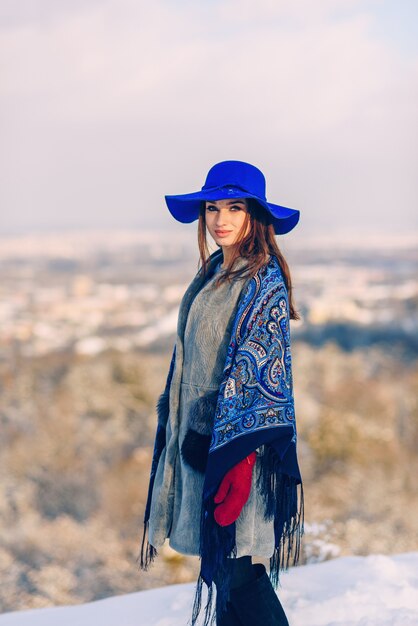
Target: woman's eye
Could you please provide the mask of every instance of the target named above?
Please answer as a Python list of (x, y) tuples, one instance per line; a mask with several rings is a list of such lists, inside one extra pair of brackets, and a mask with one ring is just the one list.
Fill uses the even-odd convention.
[(217, 209), (218, 208), (213, 205), (209, 205), (211, 206), (207, 206), (206, 209), (208, 211), (216, 211)]

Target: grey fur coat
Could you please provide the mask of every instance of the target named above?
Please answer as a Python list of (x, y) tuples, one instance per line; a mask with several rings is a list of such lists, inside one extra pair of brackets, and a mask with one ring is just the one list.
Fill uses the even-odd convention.
[[(214, 287), (222, 259), (221, 254), (212, 261), (210, 269), (215, 269), (215, 275), (205, 280), (196, 276), (184, 294), (179, 311), (174, 369), (169, 392), (169, 417), (167, 425), (165, 446), (158, 463), (152, 494), (149, 524), (149, 543), (157, 549), (161, 547), (167, 538), (171, 547), (183, 554), (198, 555), (202, 493), (204, 480), (205, 458), (199, 447), (201, 440), (207, 439), (211, 432), (210, 412), (213, 408), (202, 403), (203, 397), (217, 396), (221, 379), (233, 322), (241, 292), (246, 283), (246, 279), (239, 279)], [(252, 492), (236, 523), (237, 557), (245, 555), (271, 556), (274, 549), (274, 532), (273, 521), (265, 521), (259, 492), (255, 487), (257, 471), (254, 471)], [(241, 267), (245, 260), (240, 258), (237, 267)]]

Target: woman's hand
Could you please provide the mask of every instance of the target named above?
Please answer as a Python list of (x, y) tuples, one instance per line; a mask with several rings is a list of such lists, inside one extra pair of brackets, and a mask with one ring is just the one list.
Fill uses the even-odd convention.
[(214, 516), (217, 523), (221, 526), (226, 526), (231, 524), (236, 521), (249, 497), (251, 489), (253, 467), (256, 461), (256, 453), (253, 452), (237, 464), (226, 473), (214, 498), (214, 502), (219, 505), (215, 509)]

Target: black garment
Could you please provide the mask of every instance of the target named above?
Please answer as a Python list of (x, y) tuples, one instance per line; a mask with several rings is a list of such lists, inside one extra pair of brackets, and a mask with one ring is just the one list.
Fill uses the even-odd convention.
[(243, 585), (255, 579), (255, 574), (253, 569), (252, 558), (251, 556), (244, 556), (239, 558), (231, 559), (232, 569), (232, 576), (230, 586), (231, 589), (234, 589)]
[[(230, 565), (232, 572), (230, 586), (230, 590), (236, 589), (253, 581), (255, 577), (251, 556), (242, 556), (242, 557), (230, 559)], [(243, 624), (239, 619), (235, 609), (229, 600), (226, 611), (222, 613), (217, 609), (217, 626), (240, 626)]]
[(238, 559), (232, 559), (232, 577), (230, 587), (229, 599), (226, 612), (217, 614), (217, 626), (289, 626), (288, 620), (263, 564), (252, 564), (250, 556), (245, 556)]

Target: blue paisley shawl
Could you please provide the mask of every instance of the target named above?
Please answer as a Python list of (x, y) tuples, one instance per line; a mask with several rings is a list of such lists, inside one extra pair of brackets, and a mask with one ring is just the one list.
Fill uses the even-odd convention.
[[(297, 436), (294, 406), (290, 338), (288, 294), (277, 256), (271, 255), (269, 260), (244, 286), (239, 299), (217, 400), (203, 489), (200, 542), (201, 568), (193, 607), (192, 626), (196, 623), (201, 607), (202, 584), (208, 586), (208, 598), (205, 610), (204, 626), (214, 622), (215, 616), (212, 612), (213, 581), (216, 577), (216, 609), (221, 612), (225, 607), (228, 596), (229, 576), (228, 557), (236, 555), (235, 523), (222, 528), (215, 522), (213, 498), (226, 472), (253, 451), (258, 449), (261, 457), (260, 470), (256, 483), (265, 500), (265, 520), (274, 520), (275, 549), (270, 561), (270, 577), (273, 585), (277, 587), (280, 570), (287, 568), (291, 559), (294, 565), (298, 561), (301, 537), (303, 533), (303, 489), (296, 448)], [(165, 425), (160, 420), (156, 436), (148, 497), (144, 520), (144, 532), (139, 565), (145, 570), (156, 554), (156, 550), (145, 541), (154, 479), (160, 456), (165, 444)], [(165, 390), (159, 401), (159, 414), (163, 414), (174, 366), (175, 352), (174, 348)], [(216, 251), (210, 258), (212, 269), (221, 256), (221, 251)]]

